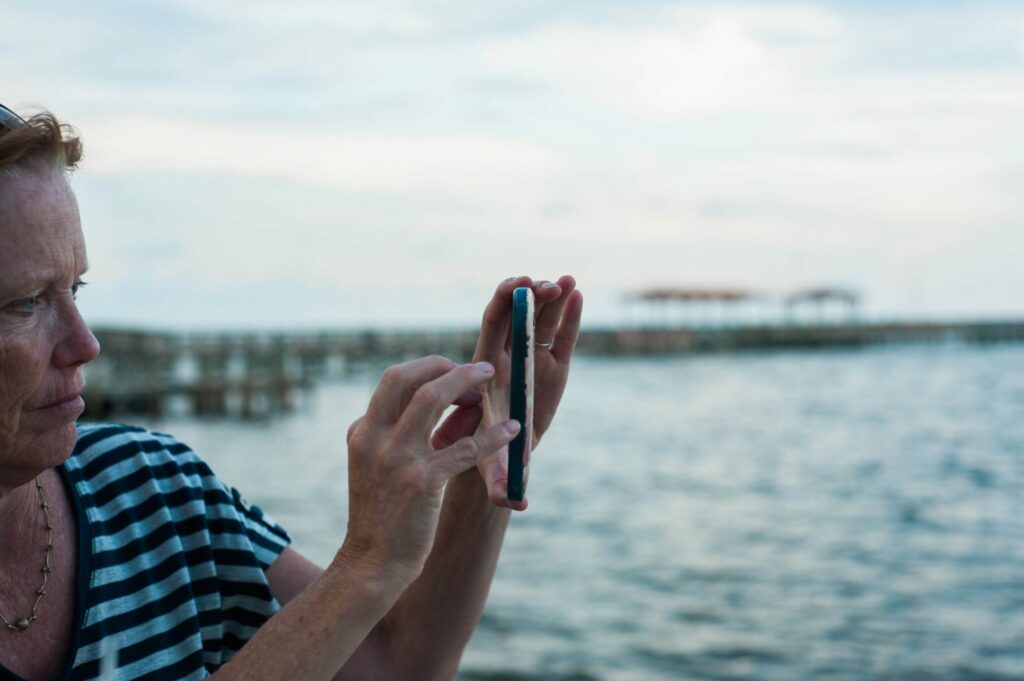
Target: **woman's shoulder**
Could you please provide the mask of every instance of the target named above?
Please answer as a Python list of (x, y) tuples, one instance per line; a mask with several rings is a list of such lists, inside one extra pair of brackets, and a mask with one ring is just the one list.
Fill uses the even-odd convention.
[(262, 569), (268, 567), (290, 541), (289, 535), (257, 506), (248, 504), (237, 489), (223, 482), (196, 453), (173, 436), (129, 425), (109, 423), (80, 424), (75, 451), (64, 465), (68, 478), (96, 522), (93, 534), (113, 537), (113, 543), (126, 541), (126, 530), (131, 536), (146, 535), (155, 525), (167, 521), (193, 523), (185, 529), (196, 530), (192, 525), (203, 525), (221, 546), (244, 549), (254, 554)]
[(192, 458), (196, 456), (189, 447), (171, 435), (128, 424), (101, 422), (77, 423), (77, 440), (72, 456), (86, 462), (107, 455), (113, 450), (129, 451), (149, 455)]
[(170, 435), (135, 426), (117, 423), (79, 423), (75, 448), (64, 465), (72, 478), (78, 481), (92, 481), (94, 485), (125, 477), (143, 469), (161, 472), (160, 477), (187, 475), (203, 478), (213, 475), (210, 469), (191, 448)]

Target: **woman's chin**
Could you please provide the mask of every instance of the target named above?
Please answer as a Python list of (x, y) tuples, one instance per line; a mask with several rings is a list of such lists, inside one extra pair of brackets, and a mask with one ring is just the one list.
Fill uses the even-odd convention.
[(59, 465), (65, 461), (72, 453), (77, 441), (77, 422), (73, 421), (64, 425), (54, 437), (52, 453), (45, 458), (52, 463), (49, 467), (54, 467)]
[(70, 456), (74, 449), (77, 439), (77, 424), (73, 420), (42, 431), (33, 433), (18, 453), (7, 453), (5, 459), (10, 460), (11, 464), (37, 469), (37, 474), (43, 471), (60, 465)]

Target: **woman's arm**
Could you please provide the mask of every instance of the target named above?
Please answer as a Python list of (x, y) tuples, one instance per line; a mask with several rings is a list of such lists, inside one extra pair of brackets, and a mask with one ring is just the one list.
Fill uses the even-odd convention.
[[(493, 577), (510, 512), (492, 505), (479, 474), (471, 470), (461, 474), (449, 482), (435, 542), (423, 572), (386, 614), (382, 613), (334, 678), (338, 681), (385, 679), (451, 679), (455, 672), (463, 650), (479, 621)], [(283, 604), (303, 601), (307, 590), (324, 574), (324, 570), (295, 550), (288, 547), (272, 565), (267, 574), (272, 593)], [(349, 630), (356, 636), (366, 628), (357, 624)], [(326, 641), (324, 645), (342, 645)]]
[[(292, 679), (326, 680), (334, 678), (340, 668), (367, 639), (368, 635), (395, 602), (407, 585), (407, 577), (397, 572), (391, 573), (375, 565), (346, 562), (341, 553), (327, 570), (316, 569), (321, 573), (256, 632), (235, 657), (210, 678), (220, 681), (266, 681)], [(289, 575), (287, 582), (295, 584), (300, 575)], [(284, 565), (277, 568), (278, 577), (285, 573)], [(275, 580), (271, 579), (271, 590), (275, 590)]]
[[(240, 679), (326, 681), (334, 677), (423, 569), (437, 530), (446, 483), (506, 445), (519, 430), (515, 422), (500, 422), (436, 451), (431, 436), (444, 411), (494, 375), (494, 367), (487, 363), (457, 366), (442, 357), (431, 357), (388, 368), (372, 398), (366, 414), (354, 423), (348, 433), (349, 469), (349, 519), (345, 542), (330, 566), (258, 630), (239, 653), (212, 677), (224, 681)], [(290, 554), (276, 572), (283, 590), (295, 591), (304, 577), (287, 568), (296, 558)], [(366, 678), (378, 676), (387, 669), (369, 669)], [(375, 665), (388, 661), (378, 658)]]
[[(294, 549), (287, 547), (267, 571), (267, 578), (272, 594), (284, 606), (300, 596), (325, 573), (324, 569)], [(333, 681), (339, 681), (387, 678), (387, 663), (390, 658), (382, 624), (379, 620), (361, 642), (336, 675)]]

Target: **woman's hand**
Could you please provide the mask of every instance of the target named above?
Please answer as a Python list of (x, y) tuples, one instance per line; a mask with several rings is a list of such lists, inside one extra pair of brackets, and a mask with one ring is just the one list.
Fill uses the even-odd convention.
[(420, 573), (431, 548), (437, 526), (445, 484), (450, 478), (487, 460), (496, 451), (508, 445), (519, 429), (517, 422), (496, 418), (475, 432), (437, 449), (432, 442), (432, 434), (446, 408), (452, 404), (470, 406), (480, 401), (479, 387), (495, 378), (495, 366), (486, 362), (457, 366), (443, 357), (433, 356), (390, 367), (384, 373), (364, 416), (354, 422), (348, 432), (350, 505), (347, 537), (335, 561), (371, 568), (381, 575), (411, 582)]
[[(509, 418), (510, 334), (513, 290), (522, 286), (531, 286), (535, 294), (536, 321), (535, 330), (535, 382), (532, 450), (536, 448), (553, 419), (566, 385), (571, 357), (578, 338), (583, 304), (582, 294), (576, 290), (574, 277), (566, 275), (554, 282), (542, 281), (533, 282), (529, 277), (513, 277), (502, 282), (485, 310), (480, 334), (474, 357), (475, 362), (486, 361), (495, 367), (495, 377), (482, 388), (480, 433)], [(496, 505), (524, 511), (528, 501), (509, 502), (507, 498), (508, 452), (504, 446), (498, 455), (480, 461), (478, 468), (486, 484), (490, 500)], [(455, 411), (450, 420), (467, 419), (460, 412), (471, 412), (473, 407)]]

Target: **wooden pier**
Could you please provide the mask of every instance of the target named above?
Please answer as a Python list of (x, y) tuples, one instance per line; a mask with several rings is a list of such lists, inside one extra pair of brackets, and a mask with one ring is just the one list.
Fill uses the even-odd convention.
[(103, 347), (100, 356), (85, 367), (87, 419), (105, 419), (121, 413), (143, 414), (157, 419), (177, 409), (198, 416), (260, 419), (291, 410), (317, 382), (430, 354), (442, 354), (458, 361), (469, 361), (476, 344), (476, 331), (386, 333), (374, 331), (303, 333), (243, 333), (185, 334), (98, 328), (93, 330)]
[[(373, 331), (189, 334), (99, 328), (94, 330), (103, 348), (100, 357), (85, 367), (87, 419), (104, 419), (124, 413), (144, 414), (156, 419), (176, 410), (199, 416), (257, 419), (292, 410), (317, 382), (339, 378), (353, 372), (438, 353), (460, 362), (470, 361), (476, 342), (476, 330), (383, 332)], [(1024, 342), (1024, 321), (987, 321), (958, 323), (869, 323), (688, 328), (615, 328), (583, 330), (576, 351), (586, 355), (617, 356), (865, 346), (879, 344)]]

